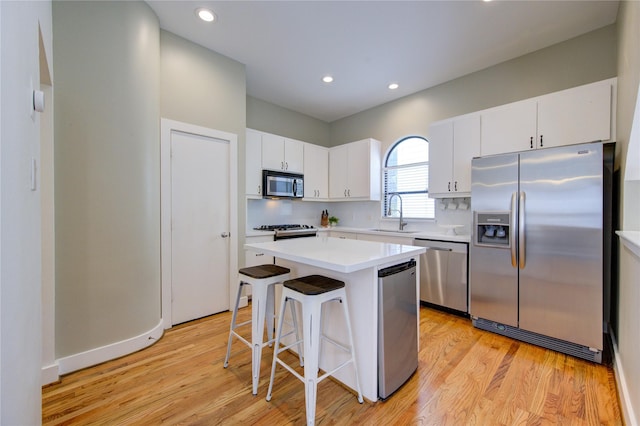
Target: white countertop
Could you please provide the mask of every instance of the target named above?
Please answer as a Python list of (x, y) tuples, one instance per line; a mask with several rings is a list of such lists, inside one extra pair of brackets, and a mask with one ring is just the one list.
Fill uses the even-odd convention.
[(368, 268), (400, 261), (427, 251), (424, 247), (356, 240), (333, 238), (322, 236), (312, 238), (305, 238), (289, 239), (269, 242), (245, 244), (245, 248), (256, 250), (275, 257), (339, 272), (349, 273)]
[(615, 232), (620, 238), (623, 244), (629, 248), (635, 255), (640, 257), (640, 231), (624, 231), (620, 230)]

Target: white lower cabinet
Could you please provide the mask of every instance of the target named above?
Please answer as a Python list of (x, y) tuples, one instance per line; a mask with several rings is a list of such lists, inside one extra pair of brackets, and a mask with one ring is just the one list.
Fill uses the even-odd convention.
[(379, 242), (397, 244), (413, 246), (413, 237), (404, 237), (394, 236), (375, 234), (365, 234), (357, 233), (357, 240)]
[(331, 230), (333, 231), (329, 231), (329, 237), (344, 239), (357, 239), (357, 234), (355, 233), (347, 232), (335, 231)]
[[(244, 267), (255, 266), (265, 264), (274, 264), (274, 257), (266, 255), (264, 253), (251, 250), (245, 250), (245, 260)], [(273, 235), (267, 236), (249, 236), (245, 238), (245, 243), (253, 243), (268, 242), (273, 241)]]

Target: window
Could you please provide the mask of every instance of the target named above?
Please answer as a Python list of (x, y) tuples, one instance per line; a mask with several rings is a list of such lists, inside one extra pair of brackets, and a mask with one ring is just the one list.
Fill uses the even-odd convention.
[[(398, 197), (393, 197), (389, 206), (389, 199), (394, 194), (398, 194), (402, 198), (403, 218), (435, 218), (435, 205), (434, 200), (428, 197), (429, 145), (425, 138), (412, 136), (402, 139), (393, 146), (386, 157), (383, 172), (384, 183), (383, 217), (399, 217), (400, 205)], [(391, 215), (389, 215), (389, 207), (391, 207)]]

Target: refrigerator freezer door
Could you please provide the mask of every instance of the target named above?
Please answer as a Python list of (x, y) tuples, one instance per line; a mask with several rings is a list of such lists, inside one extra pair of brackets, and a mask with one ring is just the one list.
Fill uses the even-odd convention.
[(599, 349), (603, 349), (602, 332), (602, 243), (603, 239), (602, 220), (603, 209), (602, 144), (595, 143), (522, 153), (520, 157), (520, 177), (521, 205), (524, 209), (524, 231), (526, 235), (524, 253), (520, 253), (521, 260), (526, 258), (526, 262), (519, 272), (520, 294), (519, 325), (521, 329)]
[[(510, 244), (503, 247), (494, 247), (479, 245), (475, 234), (479, 231), (475, 223), (473, 224), (469, 259), (470, 265), (470, 315), (517, 327), (518, 323), (518, 266), (512, 266)], [(517, 154), (511, 154), (472, 159), (472, 189), (471, 204), (475, 219), (478, 212), (511, 212), (512, 194), (518, 192), (518, 166), (519, 160)], [(510, 228), (515, 230), (516, 224), (511, 224)]]

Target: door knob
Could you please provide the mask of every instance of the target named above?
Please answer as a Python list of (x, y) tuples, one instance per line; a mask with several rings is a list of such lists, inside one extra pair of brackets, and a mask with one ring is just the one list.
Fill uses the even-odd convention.
[(231, 234), (227, 232), (223, 232), (219, 235), (223, 238), (228, 238), (230, 235)]

